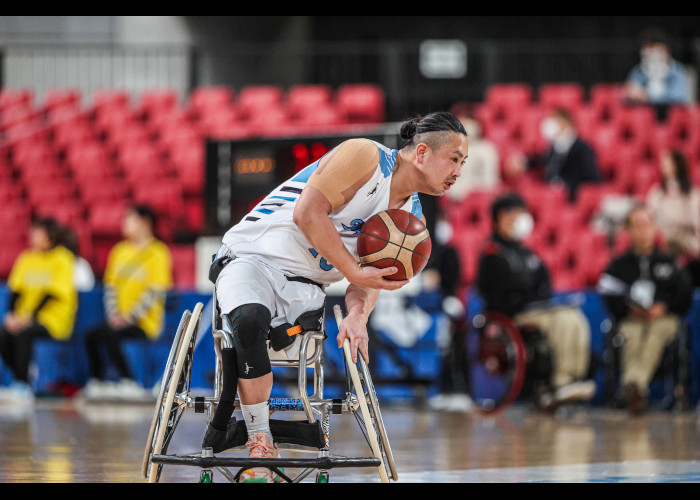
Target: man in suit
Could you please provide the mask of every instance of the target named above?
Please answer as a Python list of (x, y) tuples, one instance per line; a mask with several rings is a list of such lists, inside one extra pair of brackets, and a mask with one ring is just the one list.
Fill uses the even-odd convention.
[(550, 145), (547, 151), (533, 155), (529, 157), (521, 153), (514, 154), (506, 159), (504, 177), (512, 183), (529, 168), (544, 168), (543, 178), (550, 183), (560, 183), (568, 189), (569, 201), (574, 203), (579, 186), (584, 183), (599, 183), (601, 179), (598, 169), (596, 156), (591, 146), (579, 137), (577, 131), (573, 117), (565, 108), (555, 108), (543, 119), (540, 125), (540, 132)]
[(579, 185), (588, 182), (598, 183), (600, 180), (595, 153), (589, 144), (579, 138), (572, 115), (565, 109), (558, 108), (551, 111), (548, 117), (541, 123), (541, 132), (551, 146), (544, 158), (544, 176), (546, 181), (550, 183), (561, 183), (567, 186), (569, 193), (569, 200), (574, 202)]

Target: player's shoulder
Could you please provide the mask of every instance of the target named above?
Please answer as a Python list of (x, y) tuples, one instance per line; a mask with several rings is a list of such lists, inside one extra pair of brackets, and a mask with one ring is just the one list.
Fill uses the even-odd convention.
[(380, 152), (377, 143), (369, 139), (357, 137), (359, 138), (354, 138), (348, 139), (341, 144), (344, 151), (357, 156), (358, 159), (376, 163), (378, 161)]

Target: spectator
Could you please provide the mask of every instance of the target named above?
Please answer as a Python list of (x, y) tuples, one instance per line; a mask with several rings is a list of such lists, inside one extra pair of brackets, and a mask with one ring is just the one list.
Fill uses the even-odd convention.
[(463, 303), (456, 296), (459, 283), (461, 264), (458, 252), (450, 243), (453, 229), (441, 210), (436, 213), (436, 224), (433, 239), (433, 246), (429, 261), (423, 272), (423, 282), (425, 290), (439, 290), (442, 297), (442, 309), (445, 314), (445, 321), (439, 323), (438, 343), (442, 356), (441, 394), (434, 397), (429, 401), (430, 407), (437, 410), (458, 411), (470, 411), (474, 405), (467, 393), (469, 389), (464, 378), (464, 370), (461, 364), (461, 354), (463, 350), (463, 337), (466, 333), (465, 328), (465, 311)]
[(62, 227), (61, 244), (75, 255), (74, 279), (75, 285), (78, 292), (93, 290), (95, 283), (95, 277), (92, 268), (87, 260), (80, 255), (78, 238), (75, 232), (70, 227)]
[(544, 179), (549, 183), (556, 183), (564, 185), (568, 189), (569, 201), (574, 203), (579, 186), (584, 183), (599, 183), (601, 179), (598, 169), (596, 157), (592, 147), (578, 136), (573, 117), (568, 111), (562, 108), (556, 108), (551, 111), (545, 119), (541, 122), (540, 131), (543, 136), (550, 144), (550, 148), (543, 157), (534, 157), (530, 161), (523, 155), (513, 155), (508, 161), (507, 167), (509, 176), (517, 178), (522, 172), (528, 168), (528, 164), (544, 166)]
[(551, 345), (553, 356), (553, 371), (550, 382), (551, 390), (540, 397), (539, 404), (544, 408), (552, 408), (564, 402), (590, 400), (595, 392), (595, 384), (586, 378), (589, 372), (590, 352), (590, 329), (587, 319), (577, 307), (566, 304), (558, 304), (553, 300), (549, 271), (539, 257), (522, 243), (529, 235), (533, 227), (533, 220), (523, 199), (518, 194), (510, 193), (498, 197), (491, 206), (494, 231), (479, 259), (477, 283), (478, 289), (486, 304), (487, 310), (500, 312), (512, 318), (518, 326), (530, 325), (539, 329)]
[[(133, 379), (122, 352), (122, 342), (126, 339), (142, 339), (152, 341), (158, 338), (163, 326), (166, 293), (172, 283), (171, 257), (168, 247), (154, 236), (155, 215), (147, 206), (134, 205), (126, 213), (123, 220), (123, 233), (126, 239), (115, 246), (109, 255), (104, 278), (104, 304), (107, 323), (87, 333), (86, 343), (90, 364), (91, 377), (83, 391), (83, 396), (88, 399), (113, 398), (146, 398), (146, 390)], [(108, 354), (119, 372), (120, 380), (116, 385), (105, 380), (105, 370), (100, 355), (101, 345), (106, 345)]]
[(0, 353), (7, 366), (11, 369), (14, 379), (8, 391), (8, 395), (30, 400), (34, 395), (28, 378), (34, 340), (38, 338), (52, 338), (58, 340), (66, 340), (71, 336), (77, 307), (77, 296), (73, 280), (75, 258), (71, 252), (59, 245), (61, 227), (52, 217), (34, 218), (30, 228), (30, 248), (19, 255), (9, 276), (10, 304), (0, 329)]
[(647, 386), (657, 368), (665, 348), (675, 338), (681, 318), (691, 306), (692, 290), (688, 273), (678, 267), (674, 256), (660, 251), (655, 242), (656, 228), (650, 212), (644, 205), (638, 205), (629, 212), (625, 225), (630, 241), (629, 251), (611, 262), (600, 279), (598, 288), (608, 309), (619, 326), (619, 331), (623, 338), (621, 372), (622, 391), (621, 398), (631, 412), (638, 413), (644, 410), (646, 403)]
[(499, 186), (500, 181), (499, 164), (499, 154), (494, 144), (482, 137), (481, 124), (473, 115), (462, 110), (457, 115), (468, 134), (469, 148), (468, 158), (464, 165), (461, 175), (447, 193), (450, 199), (457, 201), (464, 199), (469, 192), (477, 190), (487, 191), (495, 189)]
[(649, 104), (660, 106), (666, 106), (674, 104), (685, 104), (689, 102), (689, 87), (688, 78), (684, 68), (679, 62), (672, 58), (665, 34), (659, 30), (653, 29), (642, 34), (640, 52), (640, 63), (632, 69), (628, 76), (625, 88), (625, 98), (632, 103)]
[(676, 150), (663, 152), (660, 161), (662, 176), (660, 184), (651, 189), (647, 198), (647, 205), (657, 226), (661, 231), (667, 243), (669, 251), (679, 256), (683, 263), (697, 259), (700, 255), (700, 192), (691, 182), (687, 163), (683, 154)]

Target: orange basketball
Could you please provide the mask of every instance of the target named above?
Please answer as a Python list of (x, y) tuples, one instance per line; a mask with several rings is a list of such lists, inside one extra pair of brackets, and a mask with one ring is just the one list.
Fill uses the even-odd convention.
[(379, 268), (398, 267), (398, 272), (384, 278), (391, 280), (402, 280), (411, 279), (423, 269), (428, 261), (432, 247), (430, 236), (422, 220), (411, 213), (400, 209), (390, 209), (376, 214), (369, 218), (362, 226), (358, 239), (357, 248), (361, 264)]

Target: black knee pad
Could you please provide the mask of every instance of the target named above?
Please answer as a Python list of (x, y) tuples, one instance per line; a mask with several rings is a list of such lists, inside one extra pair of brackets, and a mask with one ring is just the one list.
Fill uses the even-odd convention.
[(269, 333), (271, 320), (271, 312), (264, 306), (260, 304), (246, 304), (236, 308), (230, 313), (226, 315), (233, 334), (234, 346), (236, 353), (239, 378), (246, 379), (258, 378), (271, 372), (271, 366), (267, 349), (267, 341)]

